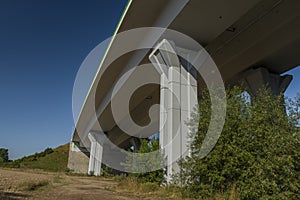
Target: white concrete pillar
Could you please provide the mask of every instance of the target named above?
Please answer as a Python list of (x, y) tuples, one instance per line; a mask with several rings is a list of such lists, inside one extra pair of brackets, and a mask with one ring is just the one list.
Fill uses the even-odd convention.
[(181, 65), (181, 81), (180, 79), (181, 85), (181, 132), (182, 132), (181, 136), (182, 156), (186, 156), (190, 155), (191, 151), (188, 147), (189, 142), (190, 144), (190, 134), (191, 132), (188, 125), (187, 124), (191, 118), (193, 112), (195, 108), (198, 108), (197, 87), (197, 77), (196, 77), (191, 73), (190, 69), (187, 69)]
[(101, 172), (101, 168), (103, 152), (103, 141), (104, 133), (100, 132), (90, 132), (88, 135), (88, 137), (91, 143), (90, 157), (89, 162), (88, 174), (98, 176), (100, 176)]
[(181, 157), (182, 149), (181, 140), (182, 136), (182, 132), (181, 130), (182, 126), (181, 119), (181, 94), (180, 71), (180, 67), (173, 66), (169, 66), (168, 87), (168, 93), (167, 112), (167, 119), (168, 133), (167, 131), (168, 138), (168, 142), (170, 145), (168, 150), (167, 161), (167, 181), (170, 181), (173, 173), (179, 172), (179, 167), (176, 162), (177, 159)]
[[(159, 143), (160, 147), (163, 147), (167, 145), (168, 138), (167, 131), (168, 133), (167, 118), (167, 109), (166, 105), (168, 104), (168, 80), (165, 74), (163, 74), (162, 73), (160, 83), (161, 81), (160, 88), (160, 105), (161, 103), (160, 110), (160, 119), (159, 123), (160, 133)], [(165, 151), (164, 153), (166, 153)]]
[[(161, 75), (160, 100), (161, 108), (165, 108), (160, 110), (160, 146), (166, 148), (164, 152), (167, 160), (167, 181), (170, 182), (173, 174), (180, 171), (177, 161), (184, 156), (188, 155), (189, 151), (188, 147), (190, 131), (187, 123), (191, 117), (194, 107), (198, 106), (197, 93), (197, 77), (191, 73), (193, 66), (184, 66), (180, 63), (179, 58), (176, 53), (177, 50), (183, 50), (183, 49), (175, 47), (175, 45), (166, 40), (162, 40), (153, 51), (150, 55), (149, 58)], [(186, 54), (190, 50), (184, 50)], [(193, 55), (196, 53), (190, 51)]]

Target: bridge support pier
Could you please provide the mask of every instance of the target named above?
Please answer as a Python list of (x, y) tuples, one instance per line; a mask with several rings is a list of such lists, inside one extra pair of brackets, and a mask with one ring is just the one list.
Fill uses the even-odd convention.
[[(162, 42), (154, 49), (149, 58), (161, 75), (160, 98), (161, 109), (160, 110), (160, 147), (163, 149), (167, 163), (167, 181), (170, 182), (173, 174), (181, 171), (177, 163), (179, 159), (189, 154), (188, 141), (189, 141), (190, 133), (187, 123), (191, 116), (194, 107), (196, 107), (198, 103), (197, 96), (197, 74), (193, 68), (188, 63), (184, 67), (176, 52), (184, 49), (176, 47), (167, 40), (162, 40)], [(191, 53), (187, 50), (183, 50), (188, 54)]]
[(68, 162), (68, 167), (71, 171), (75, 173), (86, 174), (88, 171), (89, 155), (89, 151), (85, 148), (80, 146), (80, 142), (76, 142), (72, 141), (71, 143), (70, 141), (70, 146)]
[(292, 80), (292, 75), (285, 75), (281, 76), (280, 74), (275, 74), (268, 71), (268, 69), (261, 67), (262, 68), (252, 69), (246, 72), (245, 73), (243, 82), (247, 88), (247, 90), (251, 96), (256, 96), (260, 88), (265, 86), (269, 87), (272, 93), (272, 94), (277, 96), (285, 92)]
[(91, 175), (100, 176), (101, 172), (101, 168), (103, 152), (103, 144), (100, 142), (103, 142), (103, 137), (105, 137), (104, 133), (100, 132), (90, 132), (88, 135), (88, 137), (91, 143), (90, 157), (89, 160), (88, 174)]

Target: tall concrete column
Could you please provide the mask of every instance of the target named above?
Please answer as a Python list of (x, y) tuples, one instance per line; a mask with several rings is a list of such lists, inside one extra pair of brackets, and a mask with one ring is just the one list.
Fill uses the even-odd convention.
[(184, 133), (188, 133), (186, 134), (182, 134), (181, 141), (183, 156), (188, 156), (191, 152), (189, 148), (188, 149), (188, 145), (190, 142), (190, 134), (191, 132), (187, 124), (187, 122), (191, 119), (192, 115), (193, 112), (195, 108), (198, 108), (197, 87), (197, 74), (194, 70), (190, 64), (187, 65), (189, 66), (185, 66), (181, 65), (181, 81), (180, 79), (181, 85), (181, 132)]
[[(169, 66), (168, 87), (168, 101), (166, 106), (167, 110), (167, 121), (168, 133), (167, 131), (169, 147), (167, 158), (167, 175), (168, 181), (170, 181), (172, 174), (179, 172), (179, 167), (176, 162), (177, 159), (180, 158), (182, 151), (182, 144), (181, 140), (185, 134), (181, 131), (182, 127), (181, 116), (181, 87), (180, 76), (181, 66)], [(168, 144), (167, 147), (168, 149)]]
[[(168, 131), (168, 127), (166, 123), (167, 119), (167, 113), (166, 106), (168, 103), (168, 80), (165, 74), (163, 74), (161, 75), (160, 86), (160, 115), (159, 126), (160, 130), (159, 143), (160, 147), (163, 147), (167, 145), (168, 137), (167, 133)], [(165, 152), (164, 152), (165, 154), (167, 153)]]
[(293, 75), (282, 75), (269, 72), (267, 68), (260, 67), (260, 68), (248, 70), (244, 75), (244, 79), (243, 82), (247, 88), (247, 92), (248, 91), (250, 95), (255, 96), (257, 95), (257, 93), (261, 87), (266, 86), (270, 88), (273, 95), (280, 95), (280, 93), (284, 93), (291, 82), (293, 77), (291, 76)]
[(91, 143), (90, 157), (89, 162), (88, 174), (98, 176), (100, 176), (101, 172), (101, 168), (103, 152), (103, 141), (104, 133), (100, 132), (90, 132), (88, 135), (88, 137)]
[[(188, 155), (189, 151), (188, 147), (189, 133), (189, 128), (187, 123), (191, 116), (193, 108), (197, 106), (197, 76), (192, 66), (190, 66), (186, 61), (184, 66), (175, 52), (182, 50), (167, 40), (163, 40), (154, 50), (150, 55), (149, 58), (161, 75), (160, 100), (161, 107), (160, 114), (160, 144), (161, 148), (165, 148), (164, 151), (166, 157), (167, 171), (167, 181), (170, 182), (173, 174), (180, 171), (177, 161), (184, 156)], [(188, 54), (189, 50), (183, 50)]]

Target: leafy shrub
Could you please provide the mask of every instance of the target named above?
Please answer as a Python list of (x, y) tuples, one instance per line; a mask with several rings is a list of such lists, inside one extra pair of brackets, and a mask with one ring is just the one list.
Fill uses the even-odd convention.
[[(142, 169), (150, 172), (138, 173), (129, 173), (129, 176), (137, 177), (140, 182), (152, 182), (160, 184), (165, 181), (164, 180), (165, 171), (163, 167), (163, 156), (159, 150), (159, 140), (157, 139), (153, 139), (149, 140), (145, 139), (141, 139), (141, 144), (140, 148), (135, 155), (129, 154), (126, 158), (126, 162), (122, 163), (126, 170), (134, 170), (139, 171), (137, 170)], [(152, 154), (145, 154), (151, 152), (156, 152)], [(152, 171), (152, 169), (156, 169), (155, 168), (160, 170)]]
[(209, 95), (207, 91), (202, 93), (202, 98), (199, 102), (199, 112), (200, 116), (199, 129), (191, 144), (192, 155), (179, 162), (181, 169), (181, 173), (176, 175), (175, 180), (179, 181), (184, 184), (182, 191), (185, 197), (202, 198), (216, 198), (216, 194), (221, 193), (228, 193), (234, 189), (237, 192), (240, 199), (300, 199), (300, 134), (298, 134), (299, 110), (300, 94), (293, 104), (286, 104), (289, 115), (287, 115), (283, 102), (282, 96), (277, 97), (272, 95), (268, 89), (264, 88), (260, 90), (256, 97), (253, 97), (250, 102), (243, 93), (242, 89), (236, 87), (227, 91), (227, 110), (226, 121), (221, 135), (214, 149), (205, 158), (200, 158), (199, 154), (210, 120), (210, 109), (211, 105)]

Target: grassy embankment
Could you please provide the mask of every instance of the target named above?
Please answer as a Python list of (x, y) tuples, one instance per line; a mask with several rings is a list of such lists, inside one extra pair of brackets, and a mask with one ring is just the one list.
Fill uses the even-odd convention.
[(69, 148), (69, 143), (66, 143), (68, 144), (62, 145), (54, 149), (48, 148), (45, 151), (28, 156), (22, 158), (11, 162), (6, 163), (2, 163), (1, 162), (0, 167), (10, 168), (31, 169), (38, 169), (46, 171), (59, 172), (68, 171), (67, 167)]

